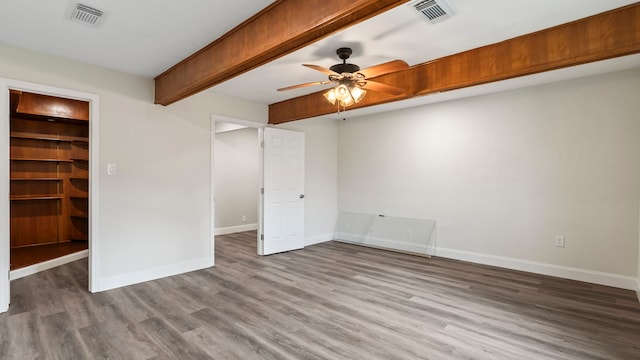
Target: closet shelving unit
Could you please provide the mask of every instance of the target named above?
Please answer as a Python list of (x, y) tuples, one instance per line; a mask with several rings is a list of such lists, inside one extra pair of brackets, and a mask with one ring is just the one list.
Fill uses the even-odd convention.
[(89, 106), (88, 102), (11, 90), (10, 159), (10, 233), (11, 249), (33, 248), (75, 241), (87, 242), (88, 238), (89, 130)]

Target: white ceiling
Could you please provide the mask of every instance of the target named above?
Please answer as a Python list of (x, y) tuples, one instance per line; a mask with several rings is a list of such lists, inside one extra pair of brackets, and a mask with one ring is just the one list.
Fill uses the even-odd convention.
[[(447, 0), (457, 13), (452, 18), (438, 24), (430, 24), (420, 18), (409, 5), (403, 5), (210, 89), (209, 91), (261, 103), (268, 104), (323, 89), (315, 86), (281, 93), (274, 90), (281, 87), (326, 79), (323, 74), (300, 66), (304, 62), (328, 67), (340, 61), (335, 54), (337, 47), (352, 47), (354, 52), (350, 61), (364, 68), (394, 59), (401, 59), (413, 65), (568, 22), (636, 2), (638, 0), (539, 0), (535, 1), (517, 0)], [(101, 28), (92, 28), (66, 20), (63, 16), (72, 0), (2, 0), (0, 4), (0, 42), (147, 77), (154, 77), (215, 39), (272, 2), (268, 0), (235, 1), (211, 0), (89, 0), (80, 2), (109, 12)], [(612, 62), (610, 66), (581, 67), (581, 71), (571, 70), (574, 77), (639, 66), (638, 57), (628, 57), (623, 61)], [(503, 82), (504, 86), (481, 87), (497, 91), (513, 86), (513, 82)], [(383, 111), (393, 105), (372, 108), (368, 111)], [(558, 77), (548, 76), (543, 82), (552, 81)], [(528, 82), (520, 80), (521, 86), (526, 86)], [(531, 77), (539, 82), (541, 77)]]
[[(272, 0), (231, 1), (225, 0), (19, 0), (0, 0), (0, 42), (109, 68), (127, 73), (150, 77), (155, 77), (175, 64), (213, 41), (237, 25), (273, 2)], [(66, 8), (78, 2), (108, 12), (102, 27), (93, 28), (64, 19)]]

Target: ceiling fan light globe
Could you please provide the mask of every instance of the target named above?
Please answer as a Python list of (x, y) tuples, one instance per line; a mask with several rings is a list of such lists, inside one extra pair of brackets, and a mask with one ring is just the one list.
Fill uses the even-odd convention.
[(346, 85), (342, 84), (339, 84), (334, 90), (335, 95), (336, 99), (342, 102), (349, 98), (351, 98), (351, 95), (349, 89)]
[(335, 105), (337, 99), (336, 98), (334, 89), (330, 89), (330, 90), (324, 93), (323, 96), (333, 105)]
[(359, 103), (364, 97), (366, 94), (366, 90), (363, 89), (359, 87), (353, 87), (351, 90), (351, 94), (355, 103)]
[(353, 98), (352, 97), (348, 97), (347, 99), (340, 101), (340, 105), (344, 107), (350, 106), (354, 104), (355, 103)]

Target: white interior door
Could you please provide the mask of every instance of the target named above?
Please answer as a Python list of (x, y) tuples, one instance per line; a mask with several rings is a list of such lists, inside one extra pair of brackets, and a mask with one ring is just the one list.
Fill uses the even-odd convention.
[(260, 251), (260, 255), (266, 255), (303, 248), (304, 244), (304, 174), (305, 140), (304, 133), (293, 131), (271, 128), (264, 128), (264, 142), (263, 185), (264, 189), (263, 206), (263, 221)]

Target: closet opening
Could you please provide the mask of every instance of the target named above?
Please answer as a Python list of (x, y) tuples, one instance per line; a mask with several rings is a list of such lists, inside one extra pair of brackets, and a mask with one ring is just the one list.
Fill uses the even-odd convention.
[(85, 258), (88, 253), (89, 227), (89, 130), (90, 102), (10, 89), (10, 99), (10, 177), (10, 210), (10, 271), (14, 271), (31, 267), (37, 264), (67, 257), (73, 253)]

